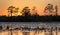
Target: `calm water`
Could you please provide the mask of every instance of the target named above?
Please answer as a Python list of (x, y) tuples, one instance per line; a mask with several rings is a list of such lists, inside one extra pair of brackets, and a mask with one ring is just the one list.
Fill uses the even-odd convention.
[[(13, 28), (17, 28), (21, 27), (19, 26), (24, 27), (37, 28), (38, 25), (41, 29), (41, 27), (49, 28), (53, 27), (53, 28), (57, 27), (60, 28), (60, 22), (0, 22), (0, 26), (4, 27), (2, 28), (4, 29), (8, 26)], [(51, 30), (46, 30), (46, 33), (43, 29), (42, 33), (41, 30), (27, 30), (23, 29), (25, 30), (11, 30), (13, 31), (10, 30), (0, 30), (0, 35), (60, 35), (60, 30), (55, 31), (57, 30), (55, 30), (51, 32)]]

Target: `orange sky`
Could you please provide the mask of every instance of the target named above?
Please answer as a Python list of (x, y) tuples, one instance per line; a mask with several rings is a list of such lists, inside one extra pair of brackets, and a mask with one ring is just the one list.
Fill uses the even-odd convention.
[(0, 15), (8, 15), (8, 13), (7, 8), (12, 5), (19, 8), (19, 13), (21, 11), (23, 7), (28, 6), (30, 7), (30, 9), (34, 6), (36, 6), (38, 11), (39, 16), (40, 15), (43, 15), (44, 14), (43, 11), (45, 6), (49, 3), (53, 4), (54, 6), (57, 5), (58, 5), (58, 13), (60, 16), (60, 11), (59, 13), (60, 9), (59, 11), (60, 7), (60, 0), (0, 0)]

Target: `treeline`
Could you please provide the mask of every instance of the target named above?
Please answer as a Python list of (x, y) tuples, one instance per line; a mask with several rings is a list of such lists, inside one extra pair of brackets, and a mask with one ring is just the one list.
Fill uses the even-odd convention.
[(37, 15), (38, 17), (39, 13), (38, 15), (35, 5), (31, 10), (28, 6), (24, 7), (21, 11), (18, 10), (20, 9), (13, 6), (9, 6), (8, 8), (8, 12), (9, 12), (8, 16), (14, 16), (11, 14), (15, 14), (16, 17), (16, 15), (19, 16), (18, 14), (18, 12), (22, 14), (20, 16), (33, 16)]
[[(41, 16), (37, 13), (39, 11), (36, 10), (36, 6), (33, 6), (32, 10), (31, 8), (30, 10), (29, 6), (24, 7), (21, 11), (18, 10), (20, 9), (13, 6), (9, 6), (8, 8), (8, 12), (9, 12), (8, 16), (14, 16), (12, 15), (14, 12), (15, 16), (19, 16), (18, 14), (19, 11), (21, 14), (20, 16)], [(45, 6), (43, 13), (44, 11), (44, 16), (51, 16), (49, 15), (54, 16), (58, 16), (58, 6), (57, 5), (55, 6), (51, 4), (47, 4), (46, 8)]]
[[(58, 16), (58, 6), (57, 5), (55, 6), (51, 5), (53, 4), (48, 4), (44, 9), (43, 13), (44, 12), (45, 13), (44, 16), (41, 16), (38, 14), (35, 6), (31, 9), (27, 6), (22, 9), (21, 14), (23, 15), (19, 16), (21, 15), (17, 15), (19, 11), (19, 8), (17, 8), (13, 6), (9, 6), (8, 9), (8, 13), (9, 11), (8, 17), (4, 16), (0, 17), (0, 21), (7, 22), (37, 22), (44, 21), (42, 22), (49, 21), (47, 22), (54, 21), (60, 21), (60, 16)], [(18, 16), (13, 16), (12, 14), (13, 13), (16, 15)], [(31, 12), (32, 9), (32, 14)], [(47, 15), (47, 13), (48, 13), (48, 14)]]

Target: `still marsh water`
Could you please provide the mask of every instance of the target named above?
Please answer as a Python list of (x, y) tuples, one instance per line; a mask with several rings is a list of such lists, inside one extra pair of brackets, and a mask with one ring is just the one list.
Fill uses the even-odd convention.
[[(0, 29), (0, 35), (60, 35), (60, 22), (0, 22), (0, 28), (2, 25), (2, 29)], [(46, 28), (42, 30), (41, 28)], [(40, 29), (37, 29), (38, 26)], [(5, 27), (9, 27), (9, 29), (7, 28)], [(27, 28), (26, 29), (26, 27), (27, 27)], [(53, 28), (52, 29), (52, 27), (53, 27)], [(56, 29), (56, 27), (57, 27), (57, 28)], [(23, 28), (23, 29), (22, 30), (22, 28)], [(29, 29), (28, 30), (28, 28), (29, 28)], [(30, 29), (31, 29), (31, 30), (30, 31)]]

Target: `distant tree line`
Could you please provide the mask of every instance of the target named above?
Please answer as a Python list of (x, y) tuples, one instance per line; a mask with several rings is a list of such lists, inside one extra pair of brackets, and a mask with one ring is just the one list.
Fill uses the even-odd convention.
[[(28, 6), (27, 6), (23, 8), (21, 13), (23, 14), (20, 16), (33, 16), (38, 15), (37, 12), (36, 7), (32, 7), (34, 8), (32, 10), (33, 14), (31, 14), (31, 8), (30, 10)], [(19, 11), (18, 10), (20, 9), (13, 6), (9, 6), (8, 8), (8, 12), (9, 12), (8, 16), (12, 16), (12, 13), (17, 13), (16, 16), (18, 13)]]
[[(58, 14), (58, 6), (56, 4), (55, 8), (52, 4), (48, 4), (44, 9), (43, 13), (44, 11), (44, 15), (51, 16), (55, 15), (56, 17)], [(23, 8), (21, 13), (23, 14), (20, 16), (39, 16), (39, 14), (38, 14), (35, 6), (31, 9), (27, 6)], [(18, 14), (19, 10), (20, 9), (13, 6), (9, 6), (8, 8), (8, 12), (9, 12), (8, 16), (12, 16), (12, 14), (13, 12), (16, 16)], [(32, 9), (32, 13), (31, 11)], [(15, 14), (15, 13), (16, 13), (17, 14)], [(47, 13), (48, 13), (48, 14), (47, 15)]]

